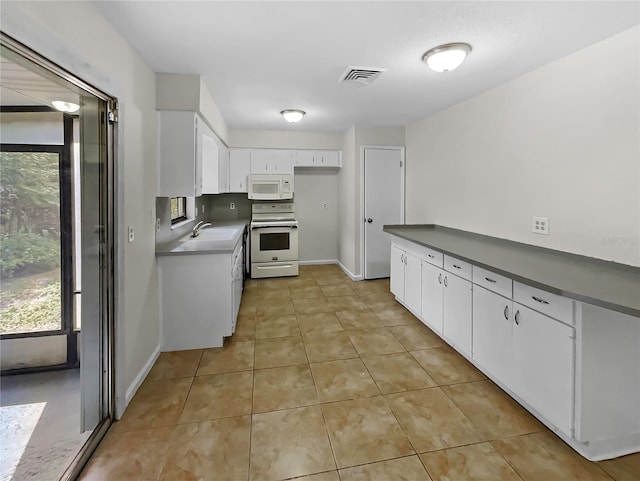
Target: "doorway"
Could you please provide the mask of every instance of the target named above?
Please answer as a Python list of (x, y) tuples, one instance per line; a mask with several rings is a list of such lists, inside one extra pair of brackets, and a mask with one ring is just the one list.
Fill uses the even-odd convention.
[(382, 231), (384, 225), (393, 224), (400, 224), (404, 222), (404, 147), (384, 147), (364, 146), (362, 150), (362, 171), (363, 181), (362, 210), (363, 226), (362, 230), (363, 274), (364, 280), (390, 277), (390, 249), (391, 245), (390, 236)]
[(4, 34), (0, 34), (0, 256), (0, 360), (2, 375), (0, 387), (0, 428), (3, 446), (12, 446), (3, 455), (1, 479), (71, 480), (75, 478), (111, 422), (113, 410), (114, 217), (114, 131), (111, 113), (115, 106), (115, 101)]

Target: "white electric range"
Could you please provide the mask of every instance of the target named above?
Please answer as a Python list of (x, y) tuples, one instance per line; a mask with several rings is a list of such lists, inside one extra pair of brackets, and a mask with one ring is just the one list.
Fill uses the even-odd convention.
[(257, 202), (252, 205), (252, 219), (250, 224), (251, 238), (251, 278), (260, 278), (290, 276), (297, 276), (299, 271), (298, 262), (298, 223), (295, 217), (295, 207), (293, 203), (287, 202)]

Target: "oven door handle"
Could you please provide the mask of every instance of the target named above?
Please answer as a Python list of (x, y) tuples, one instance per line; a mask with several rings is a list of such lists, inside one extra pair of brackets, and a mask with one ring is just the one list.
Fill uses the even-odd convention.
[(262, 229), (279, 228), (277, 229), (288, 228), (297, 229), (298, 227), (297, 225), (283, 224), (281, 225), (260, 225), (250, 226), (251, 231), (252, 230), (258, 229)]

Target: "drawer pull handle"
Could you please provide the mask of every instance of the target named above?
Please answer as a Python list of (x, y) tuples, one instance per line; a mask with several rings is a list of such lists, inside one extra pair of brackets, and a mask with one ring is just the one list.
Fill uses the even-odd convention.
[(435, 256), (431, 254), (428, 254), (428, 257), (433, 259), (434, 257), (435, 259)]
[(447, 276), (445, 276), (444, 281), (444, 286), (447, 287), (448, 287), (447, 278)]
[(485, 276), (485, 280), (491, 283), (497, 283), (497, 281), (493, 279), (486, 277)]
[(438, 276), (438, 280), (441, 285), (442, 283), (442, 276), (441, 272)]
[(549, 304), (549, 302), (543, 299), (539, 298), (535, 296), (532, 296), (532, 299), (540, 303), (547, 305)]
[(514, 318), (516, 325), (519, 325), (520, 323), (519, 319), (520, 315), (519, 309), (515, 314)]
[(457, 269), (461, 269), (461, 267), (459, 265), (453, 264), (453, 267)]
[(505, 306), (504, 311), (504, 315), (505, 319), (507, 319), (508, 321), (509, 315), (509, 310), (508, 306)]

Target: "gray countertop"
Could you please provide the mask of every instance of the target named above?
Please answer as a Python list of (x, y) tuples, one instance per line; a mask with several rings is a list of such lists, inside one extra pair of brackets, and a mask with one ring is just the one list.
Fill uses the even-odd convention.
[(439, 251), (511, 278), (511, 279), (567, 297), (637, 317), (640, 317), (640, 268), (535, 246), (435, 225), (387, 225), (382, 229), (390, 234)]
[(163, 244), (156, 245), (156, 256), (179, 255), (216, 254), (233, 252), (238, 242), (242, 237), (245, 228), (249, 222), (248, 220), (234, 220), (230, 221), (213, 221), (211, 226), (201, 230), (200, 235), (194, 239), (189, 238), (188, 234), (179, 239)]

